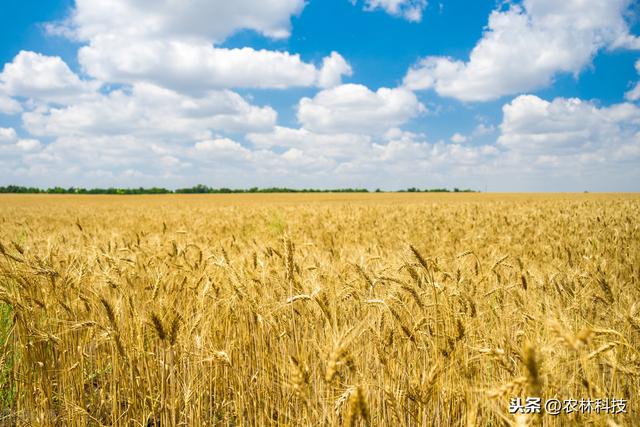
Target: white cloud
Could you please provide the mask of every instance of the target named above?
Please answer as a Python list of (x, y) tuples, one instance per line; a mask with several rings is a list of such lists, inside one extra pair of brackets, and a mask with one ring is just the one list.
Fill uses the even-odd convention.
[(404, 85), (413, 90), (433, 89), (441, 96), (453, 97), (465, 101), (484, 101), (498, 98), (504, 95), (516, 94), (548, 86), (556, 75), (563, 72), (577, 74), (587, 66), (598, 51), (604, 48), (640, 48), (640, 39), (629, 34), (629, 27), (624, 17), (631, 0), (595, 0), (588, 2), (581, 0), (524, 0), (522, 5), (509, 3), (507, 11), (496, 10), (491, 13), (487, 29), (473, 50), (467, 62), (436, 56), (426, 57), (409, 70), (404, 80)]
[[(640, 100), (640, 82), (635, 85), (633, 89), (632, 89), (626, 93), (625, 94), (625, 98), (629, 101), (636, 101)], [(640, 60), (639, 60), (635, 63), (635, 67), (638, 73), (640, 74)]]
[(41, 148), (41, 142), (35, 139), (22, 139), (24, 140), (19, 140), (16, 144), (16, 146), (20, 149), (24, 151), (34, 151), (40, 148)]
[[(286, 37), (290, 30), (290, 17), (304, 8), (304, 0), (239, 0), (231, 3), (218, 0), (159, 1), (150, 9), (150, 0), (77, 0), (77, 8), (66, 27), (52, 29), (78, 38), (84, 45), (79, 51), (82, 79), (59, 58), (23, 51), (0, 73), (0, 113), (22, 113), (23, 129), (32, 134), (23, 138), (12, 128), (0, 128), (0, 180), (40, 185), (131, 186), (183, 186), (200, 182), (216, 186), (279, 186), (334, 187), (357, 186), (394, 188), (413, 187), (476, 187), (487, 180), (496, 184), (493, 189), (556, 189), (555, 184), (585, 179), (607, 183), (636, 176), (640, 153), (640, 107), (628, 103), (601, 108), (594, 102), (560, 98), (549, 102), (533, 96), (521, 96), (506, 104), (498, 142), (480, 146), (477, 137), (488, 143), (498, 130), (479, 118), (475, 130), (451, 136), (452, 144), (400, 128), (427, 110), (410, 89), (433, 87), (439, 94), (467, 100), (486, 99), (548, 84), (558, 72), (580, 73), (600, 48), (636, 48), (639, 40), (630, 34), (622, 14), (629, 0), (595, 0), (586, 7), (584, 1), (525, 0), (493, 13), (487, 31), (467, 62), (430, 57), (406, 76), (406, 87), (372, 90), (359, 84), (342, 84), (342, 77), (352, 75), (351, 65), (335, 51), (318, 64), (306, 63), (299, 55), (278, 51), (221, 48), (219, 43), (240, 29), (254, 30), (269, 37)], [(225, 88), (285, 88), (321, 86), (319, 93), (301, 99), (296, 108), (300, 128), (277, 126), (277, 112)], [(378, 9), (419, 22), (427, 1), (367, 0), (364, 8)], [(519, 177), (531, 178), (534, 186), (517, 186)], [(557, 175), (563, 179), (546, 181), (546, 177)], [(627, 99), (637, 99), (632, 90)]]
[(84, 81), (71, 71), (65, 62), (59, 57), (52, 57), (29, 51), (21, 51), (10, 63), (6, 63), (0, 76), (0, 84), (7, 95), (56, 102), (66, 102), (74, 100), (96, 91), (98, 87), (97, 83)]
[(640, 161), (640, 107), (626, 103), (601, 108), (590, 102), (577, 99), (557, 98), (550, 102), (531, 95), (522, 95), (503, 107), (504, 115), (498, 145), (509, 150), (512, 154), (544, 163), (557, 162), (560, 167), (572, 169), (585, 164), (599, 163), (614, 166), (619, 162)]
[(172, 178), (188, 169), (189, 161), (178, 159), (183, 157), (178, 146), (130, 135), (93, 135), (89, 136), (62, 136), (38, 150), (27, 152), (23, 151), (32, 147), (24, 143), (21, 152), (12, 165), (12, 169), (5, 172), (4, 179), (11, 176), (23, 179), (36, 179), (39, 185), (73, 185), (77, 186), (112, 185), (125, 182), (129, 185), (144, 183), (148, 186), (158, 185), (157, 182)]
[(425, 140), (427, 136), (423, 133), (416, 133), (402, 130), (401, 128), (396, 127), (390, 129), (386, 132), (385, 132), (383, 136), (383, 140), (387, 141), (398, 140)]
[[(464, 146), (447, 144), (443, 142), (430, 142), (422, 135), (391, 128), (384, 136), (373, 137), (361, 134), (347, 133), (321, 134), (302, 129), (294, 129), (278, 127), (273, 132), (262, 134), (249, 134), (248, 138), (258, 150), (278, 148), (286, 150), (283, 156), (291, 160), (296, 160), (302, 158), (315, 159), (316, 169), (319, 162), (324, 165), (317, 170), (324, 175), (323, 186), (348, 186), (361, 185), (369, 187), (402, 188), (409, 186), (420, 185), (424, 187), (457, 185), (459, 178), (483, 170), (495, 162), (500, 151), (493, 146)], [(303, 185), (310, 185), (305, 182), (296, 181)], [(317, 187), (317, 183), (312, 182), (311, 186)]]
[(484, 123), (479, 123), (474, 129), (472, 135), (472, 137), (480, 137), (494, 132), (496, 127), (492, 125), (488, 125)]
[[(48, 27), (50, 32), (73, 38), (85, 44), (77, 54), (83, 73), (94, 80), (83, 80), (58, 57), (51, 57), (31, 52), (22, 52), (0, 73), (0, 111), (22, 113), (23, 128), (32, 135), (51, 138), (52, 142), (45, 145), (34, 139), (19, 139), (7, 129), (3, 134), (11, 140), (4, 144), (2, 166), (5, 175), (48, 177), (55, 171), (64, 170), (67, 178), (82, 176), (95, 182), (145, 181), (155, 186), (158, 179), (177, 179), (192, 166), (206, 170), (215, 166), (218, 171), (233, 163), (235, 176), (247, 169), (263, 173), (294, 171), (294, 161), (313, 169), (328, 166), (322, 159), (312, 157), (298, 149), (290, 149), (282, 154), (262, 149), (250, 150), (234, 140), (218, 135), (273, 131), (278, 115), (270, 106), (256, 106), (226, 87), (277, 88), (320, 86), (328, 88), (340, 85), (342, 76), (353, 73), (347, 61), (335, 51), (325, 58), (320, 66), (302, 61), (299, 55), (279, 51), (219, 48), (215, 46), (237, 30), (250, 29), (272, 38), (288, 37), (291, 16), (302, 11), (304, 0), (239, 0), (234, 2), (191, 0), (179, 4), (171, 0), (156, 2), (151, 13), (147, 0), (115, 0), (107, 4), (98, 0), (77, 0), (75, 10), (66, 22)], [(22, 105), (11, 97), (28, 99)]]
[[(272, 108), (253, 106), (239, 95), (228, 90), (210, 91), (201, 96), (190, 96), (146, 83), (137, 83), (131, 87), (93, 96), (65, 106), (40, 105), (36, 108), (23, 114), (23, 127), (33, 135), (51, 137), (54, 141), (44, 146), (34, 140), (18, 140), (13, 129), (1, 129), (0, 136), (10, 139), (11, 151), (3, 150), (4, 160), (0, 160), (3, 171), (2, 179), (35, 179), (42, 185), (78, 185), (79, 181), (93, 185), (175, 185), (182, 177), (194, 175), (194, 168), (209, 164), (225, 169), (227, 163), (240, 164), (249, 169), (253, 167), (253, 154), (230, 139), (211, 137), (220, 132), (233, 132), (270, 131), (276, 122), (277, 114)], [(227, 171), (238, 176), (242, 175), (239, 170)]]
[(336, 52), (332, 52), (330, 56), (324, 58), (322, 67), (319, 73), (318, 80), (318, 86), (325, 88), (330, 88), (342, 84), (342, 75), (351, 76), (353, 72), (351, 67), (341, 55)]
[(415, 165), (422, 165), (424, 169), (417, 168), (414, 172), (442, 172), (451, 167), (463, 168), (483, 164), (489, 161), (491, 157), (495, 156), (499, 151), (492, 146), (481, 146), (475, 147), (446, 144), (442, 142), (431, 143), (409, 139), (390, 140), (387, 144), (375, 144), (373, 148), (375, 154), (374, 158), (380, 162), (391, 162), (395, 168), (415, 168)]
[[(423, 13), (427, 6), (427, 0), (365, 0), (365, 10), (370, 10), (381, 9), (391, 15), (401, 17), (412, 22), (421, 22)], [(353, 4), (357, 4), (357, 0), (351, 0)]]
[(10, 115), (16, 114), (21, 112), (22, 108), (18, 102), (7, 96), (2, 94), (2, 88), (0, 85), (0, 113)]
[[(304, 128), (296, 129), (277, 126), (270, 131), (249, 133), (244, 140), (220, 136), (206, 136), (206, 128), (196, 128), (202, 135), (184, 133), (162, 137), (138, 128), (123, 129), (111, 134), (85, 131), (72, 135), (62, 134), (45, 147), (34, 143), (32, 153), (18, 148), (18, 137), (13, 129), (0, 129), (0, 139), (8, 140), (0, 158), (5, 182), (14, 176), (26, 179), (45, 179), (47, 185), (77, 185), (78, 180), (89, 185), (192, 185), (199, 182), (217, 186), (262, 186), (333, 187), (358, 186), (390, 188), (423, 187), (468, 187), (483, 189), (486, 182), (492, 190), (539, 189), (543, 190), (598, 189), (617, 189), (634, 189), (633, 185), (626, 181), (638, 175), (637, 166), (640, 156), (640, 108), (630, 103), (601, 108), (588, 101), (560, 98), (549, 102), (534, 96), (521, 96), (506, 104), (497, 145), (453, 144), (442, 141), (431, 142), (423, 135), (392, 128), (383, 134), (345, 133), (318, 133)], [(25, 150), (29, 143), (22, 143)]]
[(16, 131), (12, 128), (6, 128), (0, 127), (0, 143), (15, 142), (13, 141), (17, 140), (17, 135)]
[(116, 0), (106, 3), (100, 0), (78, 0), (72, 14), (66, 22), (48, 27), (50, 32), (75, 37), (86, 44), (78, 52), (79, 63), (86, 74), (102, 82), (115, 83), (149, 82), (179, 91), (200, 91), (223, 88), (278, 88), (319, 86), (326, 87), (340, 84), (341, 75), (350, 75), (351, 68), (337, 52), (324, 59), (324, 66), (320, 68), (301, 60), (299, 55), (280, 51), (258, 50), (248, 47), (232, 49), (218, 47), (227, 37), (242, 29), (256, 30), (268, 37), (280, 38), (289, 36), (290, 17), (300, 12), (305, 5), (305, 0), (239, 0), (232, 2), (220, 0), (190, 0), (183, 2), (168, 0), (153, 3), (152, 9), (148, 0)]
[(477, 182), (488, 174), (491, 175), (499, 160), (499, 151), (493, 146), (477, 146), (450, 144), (442, 142), (430, 142), (422, 138), (414, 138), (404, 134), (402, 137), (373, 143), (370, 148), (359, 156), (339, 164), (332, 173), (336, 177), (344, 177), (352, 182), (365, 182), (369, 187), (396, 188), (419, 187), (423, 188), (446, 187), (477, 187)]
[(237, 87), (250, 88), (286, 88), (294, 86), (311, 86), (315, 85), (328, 86), (339, 84), (342, 74), (350, 75), (351, 69), (344, 59), (335, 52), (325, 59), (321, 70), (311, 64), (303, 62), (299, 55), (286, 52), (253, 49), (248, 47), (236, 49), (216, 48), (206, 41), (154, 40), (138, 40), (134, 42), (120, 36), (99, 37), (79, 50), (79, 61), (86, 73), (102, 81), (128, 83), (146, 81), (174, 89), (187, 91)]
[(458, 144), (467, 142), (469, 138), (459, 133), (455, 133), (451, 138), (451, 142)]
[(87, 41), (106, 34), (119, 35), (124, 38), (139, 40), (164, 38), (179, 39), (203, 39), (220, 42), (235, 32), (242, 29), (254, 30), (269, 37), (276, 38), (288, 37), (290, 30), (290, 17), (301, 12), (305, 5), (305, 0), (188, 0), (184, 1), (166, 0), (153, 1), (145, 0), (76, 0), (76, 6), (70, 19), (55, 26), (49, 26), (50, 32), (67, 35), (72, 34), (80, 40)]
[(640, 83), (637, 83), (632, 90), (628, 91), (625, 95), (625, 99), (629, 100), (630, 101), (636, 101), (640, 100)]
[(197, 152), (206, 155), (213, 155), (218, 159), (223, 158), (239, 160), (248, 158), (251, 154), (250, 151), (234, 140), (227, 138), (219, 138), (215, 139), (202, 141), (196, 143), (194, 147)]
[(426, 111), (424, 105), (420, 103), (414, 93), (401, 88), (381, 88), (374, 92), (362, 85), (352, 84), (345, 84), (334, 88), (321, 91), (313, 98), (304, 98), (299, 102), (297, 117), (304, 128), (317, 133), (379, 133), (400, 125)]
[(2, 159), (4, 156), (5, 160), (17, 158), (23, 153), (28, 152), (34, 152), (41, 148), (42, 144), (37, 139), (20, 139), (13, 128), (4, 128), (0, 127), (0, 165), (3, 165)]
[(403, 188), (409, 186), (420, 185), (426, 187), (457, 185), (461, 182), (471, 182), (468, 177), (475, 174), (488, 173), (499, 159), (500, 151), (495, 146), (489, 145), (476, 146), (447, 144), (443, 142), (429, 142), (424, 135), (403, 131), (397, 128), (392, 128), (382, 136), (374, 137), (361, 134), (322, 134), (311, 132), (305, 129), (294, 129), (278, 127), (272, 133), (262, 134), (251, 134), (247, 137), (257, 149), (272, 149), (276, 147), (286, 150), (285, 154), (287, 158), (294, 159), (304, 156), (326, 164), (322, 170), (326, 177), (322, 182), (325, 186), (356, 185), (361, 184), (368, 187)]
[[(326, 172), (326, 169), (331, 167), (331, 162), (322, 156), (312, 156), (308, 153), (298, 148), (290, 148), (280, 154), (267, 149), (260, 149), (250, 150), (239, 143), (228, 138), (219, 138), (195, 143), (194, 151), (187, 153), (201, 169), (211, 171), (210, 167), (230, 169), (234, 169), (234, 174), (249, 174), (254, 176), (265, 174), (271, 182), (277, 177), (310, 174), (321, 172)], [(259, 181), (264, 183), (264, 177)]]
[(70, 135), (131, 135), (152, 136), (158, 139), (196, 138), (213, 130), (220, 131), (238, 131), (242, 132), (271, 129), (275, 125), (277, 114), (271, 107), (257, 107), (250, 104), (238, 94), (227, 90), (221, 91), (211, 91), (202, 96), (193, 97), (146, 83), (134, 84), (130, 91), (123, 89), (114, 91), (106, 95), (101, 95), (60, 108), (50, 107), (37, 109), (23, 114), (24, 127), (33, 135), (63, 136)]
[(251, 133), (247, 135), (247, 139), (258, 149), (268, 149), (279, 148), (301, 150), (308, 154), (318, 157), (327, 157), (337, 159), (344, 159), (356, 157), (360, 155), (370, 147), (372, 140), (370, 136), (361, 134), (351, 133), (328, 134), (316, 133), (310, 131), (306, 129), (294, 129), (280, 126), (276, 126), (272, 132), (266, 133)]

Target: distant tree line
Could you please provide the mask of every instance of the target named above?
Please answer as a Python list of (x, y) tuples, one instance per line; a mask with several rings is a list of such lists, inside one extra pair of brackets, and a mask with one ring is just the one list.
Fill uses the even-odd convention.
[(460, 192), (469, 193), (476, 192), (476, 190), (468, 189), (463, 189), (455, 188), (451, 190), (445, 188), (425, 189), (422, 190), (414, 187), (412, 187), (405, 190), (400, 190), (399, 192), (424, 192), (447, 193), (452, 192), (456, 193)]
[(280, 187), (274, 187), (262, 188), (254, 187), (247, 189), (215, 188), (209, 187), (202, 185), (198, 185), (188, 188), (176, 189), (174, 193), (181, 194), (220, 194), (243, 193), (326, 193), (330, 192), (343, 193), (365, 193), (370, 192), (366, 189), (356, 188), (332, 189), (295, 189)]
[(73, 187), (66, 188), (60, 187), (54, 187), (46, 189), (41, 189), (39, 188), (10, 185), (5, 187), (0, 186), (0, 193), (7, 193), (58, 194), (120, 194), (124, 195), (143, 194), (170, 194), (174, 192), (164, 188), (151, 187), (153, 188), (112, 188), (93, 188), (89, 189)]
[[(280, 187), (274, 187), (262, 188), (254, 187), (247, 189), (215, 188), (206, 186), (201, 184), (192, 187), (173, 190), (158, 187), (146, 188), (141, 187), (137, 188), (93, 188), (89, 189), (73, 187), (66, 188), (60, 187), (56, 187), (45, 189), (31, 187), (11, 185), (7, 186), (0, 186), (0, 193), (43, 194), (96, 194), (119, 195), (160, 194), (226, 194), (249, 193), (368, 193), (369, 190), (362, 188), (324, 189), (296, 189)], [(409, 192), (413, 193), (432, 192), (440, 193), (461, 192), (476, 192), (473, 190), (455, 188), (451, 190), (445, 188), (427, 189), (420, 189), (412, 187), (407, 189), (399, 190), (399, 192)], [(388, 192), (376, 188), (375, 192)]]

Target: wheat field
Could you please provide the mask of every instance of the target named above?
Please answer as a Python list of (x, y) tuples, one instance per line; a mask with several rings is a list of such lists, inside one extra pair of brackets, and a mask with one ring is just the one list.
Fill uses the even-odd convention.
[[(631, 194), (388, 194), (330, 194), (191, 196), (0, 196), (0, 426), (411, 426), (640, 425), (640, 196)], [(628, 401), (625, 413), (511, 414), (508, 407), (513, 398), (537, 397), (543, 399), (623, 399)]]

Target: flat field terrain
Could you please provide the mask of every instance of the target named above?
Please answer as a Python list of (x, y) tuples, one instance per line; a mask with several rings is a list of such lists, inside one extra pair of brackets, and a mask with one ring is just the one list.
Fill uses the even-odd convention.
[[(640, 195), (628, 194), (408, 194), (325, 194), (162, 196), (0, 196), (0, 425), (75, 426), (331, 426), (640, 425)], [(518, 414), (517, 400), (529, 397), (541, 397), (541, 414)], [(556, 417), (544, 412), (555, 412), (552, 398), (566, 405)]]

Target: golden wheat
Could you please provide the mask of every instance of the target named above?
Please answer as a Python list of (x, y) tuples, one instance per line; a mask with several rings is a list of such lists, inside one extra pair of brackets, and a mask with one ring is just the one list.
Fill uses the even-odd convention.
[[(368, 195), (292, 195), (178, 196), (105, 197), (101, 196), (0, 196), (0, 425), (77, 426), (333, 426), (634, 425), (640, 417), (640, 229), (640, 198), (636, 195), (584, 195), (396, 194)], [(545, 399), (628, 399), (627, 414), (509, 414), (510, 399), (530, 397)]]

